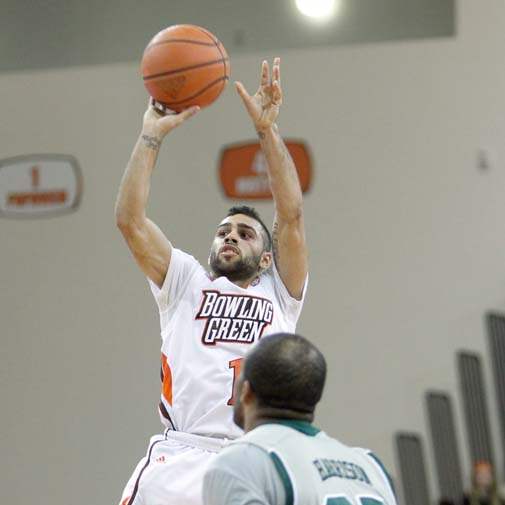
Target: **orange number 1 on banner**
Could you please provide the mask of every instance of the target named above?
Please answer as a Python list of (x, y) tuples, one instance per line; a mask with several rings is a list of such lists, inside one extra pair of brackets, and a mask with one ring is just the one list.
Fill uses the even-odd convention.
[(38, 188), (40, 179), (40, 171), (38, 166), (34, 166), (31, 170), (31, 174), (32, 188), (34, 189)]
[(231, 360), (229, 363), (229, 368), (234, 370), (233, 371), (233, 376), (232, 395), (230, 399), (228, 400), (227, 405), (234, 405), (235, 403), (235, 385), (236, 381), (240, 374), (243, 360), (243, 358), (236, 358), (238, 359)]

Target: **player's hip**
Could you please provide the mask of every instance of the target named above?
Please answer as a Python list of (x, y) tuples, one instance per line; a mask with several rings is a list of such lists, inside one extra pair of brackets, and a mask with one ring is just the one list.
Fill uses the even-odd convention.
[(142, 505), (161, 502), (167, 505), (179, 505), (183, 503), (190, 505), (201, 505), (201, 488), (204, 474), (208, 465), (221, 449), (229, 443), (229, 439), (209, 437), (171, 430), (166, 430), (164, 434), (151, 437), (146, 456), (140, 462), (125, 488), (120, 503), (126, 505)]

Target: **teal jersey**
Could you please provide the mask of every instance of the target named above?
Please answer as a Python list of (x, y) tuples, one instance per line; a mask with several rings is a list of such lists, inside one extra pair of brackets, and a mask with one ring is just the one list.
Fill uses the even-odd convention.
[(380, 462), (369, 450), (349, 447), (334, 439), (305, 422), (281, 421), (282, 422), (261, 425), (232, 443), (219, 454), (212, 463), (204, 480), (203, 498), (205, 505), (328, 505), (397, 505), (390, 478)]

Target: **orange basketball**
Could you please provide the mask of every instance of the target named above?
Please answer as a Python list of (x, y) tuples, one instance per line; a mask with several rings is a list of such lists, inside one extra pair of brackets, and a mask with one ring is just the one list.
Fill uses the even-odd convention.
[(226, 50), (219, 40), (211, 33), (203, 28), (192, 25), (174, 25), (163, 30), (153, 37), (147, 46), (142, 57), (141, 70), (145, 86), (150, 94), (156, 101), (177, 112), (195, 105), (202, 107), (208, 106), (217, 99), (225, 87), (230, 75), (229, 59)]

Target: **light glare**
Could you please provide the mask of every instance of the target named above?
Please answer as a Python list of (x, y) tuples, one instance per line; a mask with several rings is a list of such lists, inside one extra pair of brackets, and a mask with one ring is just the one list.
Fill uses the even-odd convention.
[(336, 9), (336, 0), (296, 0), (296, 5), (300, 12), (308, 17), (320, 19), (327, 18), (335, 13)]

